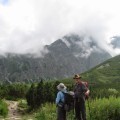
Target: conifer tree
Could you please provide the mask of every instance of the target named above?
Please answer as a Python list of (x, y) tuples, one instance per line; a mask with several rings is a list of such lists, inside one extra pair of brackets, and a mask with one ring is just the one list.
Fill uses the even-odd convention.
[(44, 85), (43, 80), (41, 80), (38, 85), (36, 89), (36, 95), (37, 93), (36, 99), (36, 103), (38, 107), (42, 105), (40, 104), (43, 104), (45, 102), (45, 98), (44, 95), (45, 97), (44, 92)]
[(26, 97), (28, 105), (29, 106), (33, 109), (36, 107), (36, 89), (34, 84), (32, 84), (29, 90), (26, 95)]

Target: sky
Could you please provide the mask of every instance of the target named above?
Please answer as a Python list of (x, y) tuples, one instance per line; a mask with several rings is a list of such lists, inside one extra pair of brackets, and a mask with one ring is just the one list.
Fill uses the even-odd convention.
[(75, 33), (84, 36), (82, 35), (88, 36), (86, 37), (92, 36), (97, 44), (103, 49), (107, 51), (113, 56), (120, 54), (120, 49), (114, 48), (110, 45), (109, 44), (113, 36), (120, 36), (120, 13), (119, 15), (120, 7), (119, 8), (120, 1), (118, 0), (0, 0), (0, 55), (6, 55), (4, 54), (9, 53), (26, 54), (28, 53), (33, 54), (37, 54), (42, 55), (43, 52), (46, 52), (43, 48), (44, 45), (48, 45), (55, 41), (56, 40), (63, 37), (63, 36), (71, 33)]

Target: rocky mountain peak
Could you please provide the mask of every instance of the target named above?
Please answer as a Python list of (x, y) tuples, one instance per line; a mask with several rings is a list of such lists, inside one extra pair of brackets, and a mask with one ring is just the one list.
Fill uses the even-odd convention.
[(111, 57), (106, 51), (99, 52), (97, 46), (91, 38), (83, 36), (81, 37), (78, 35), (72, 34), (70, 35), (65, 36), (62, 38), (57, 40), (53, 43), (49, 45), (46, 45), (45, 47), (48, 51), (42, 58), (38, 58), (28, 57), (24, 55), (14, 56), (4, 58), (0, 58), (0, 80), (3, 80), (3, 82), (24, 82), (39, 81), (41, 78), (46, 79), (57, 79), (62, 78), (69, 77), (76, 73), (81, 73), (95, 66)]

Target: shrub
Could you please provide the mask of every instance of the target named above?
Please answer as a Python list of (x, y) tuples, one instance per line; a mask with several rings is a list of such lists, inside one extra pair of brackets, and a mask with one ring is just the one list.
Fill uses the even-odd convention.
[(109, 88), (108, 90), (109, 94), (114, 96), (118, 95), (119, 92), (115, 89), (113, 88)]
[(88, 102), (90, 103), (90, 107), (89, 111), (87, 107), (87, 113), (89, 113), (87, 117), (88, 117), (88, 120), (90, 119), (91, 120), (119, 120), (120, 116), (120, 98), (111, 97), (109, 98), (107, 100), (107, 98), (92, 100), (94, 101)]
[(47, 103), (43, 105), (42, 106), (39, 110), (36, 116), (37, 120), (55, 120), (56, 118), (56, 108), (54, 104)]
[(0, 100), (0, 116), (6, 117), (8, 113), (8, 111), (7, 104), (2, 100)]
[[(110, 97), (109, 99), (105, 98), (101, 99), (89, 100), (89, 105), (87, 101), (86, 102), (87, 118), (87, 120), (119, 120), (120, 116), (120, 98)], [(56, 118), (56, 108), (55, 104), (45, 103), (47, 104), (42, 105), (42, 106), (39, 110), (36, 116), (37, 120), (55, 120)], [(72, 110), (71, 112), (67, 113), (67, 120), (73, 120), (74, 118), (74, 114)]]

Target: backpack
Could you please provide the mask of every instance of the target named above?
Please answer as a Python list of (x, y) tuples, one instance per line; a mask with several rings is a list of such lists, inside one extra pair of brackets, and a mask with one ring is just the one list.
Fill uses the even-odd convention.
[(63, 91), (64, 97), (64, 109), (68, 112), (73, 109), (74, 109), (74, 101), (73, 94), (72, 96), (69, 92), (65, 93)]
[[(88, 82), (83, 82), (82, 80), (82, 84), (84, 84), (88, 89)], [(85, 95), (85, 96), (86, 101), (89, 97), (89, 95)]]

